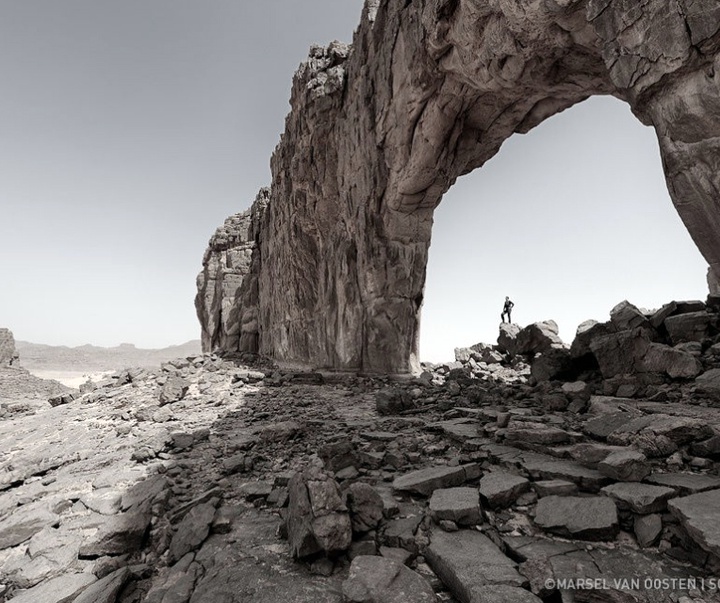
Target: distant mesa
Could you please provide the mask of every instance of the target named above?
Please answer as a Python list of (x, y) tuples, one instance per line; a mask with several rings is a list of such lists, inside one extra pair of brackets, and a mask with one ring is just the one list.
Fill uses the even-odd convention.
[(164, 362), (174, 358), (193, 356), (200, 353), (201, 345), (199, 340), (192, 340), (181, 344), (159, 349), (147, 349), (139, 348), (130, 343), (123, 343), (114, 347), (101, 347), (88, 344), (76, 347), (60, 346), (52, 346), (21, 341), (16, 341), (16, 346), (22, 358), (22, 366), (32, 372), (51, 371), (97, 372), (118, 370), (130, 367), (156, 367)]
[(19, 356), (15, 344), (13, 333), (8, 328), (0, 328), (0, 368), (8, 367), (17, 365), (19, 361)]

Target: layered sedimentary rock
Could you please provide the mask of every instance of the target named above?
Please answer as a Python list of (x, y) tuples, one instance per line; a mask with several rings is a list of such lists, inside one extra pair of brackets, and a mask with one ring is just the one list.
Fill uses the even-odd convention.
[(0, 368), (11, 366), (18, 363), (19, 357), (16, 350), (14, 337), (12, 332), (6, 328), (0, 328)]
[(260, 262), (259, 242), (261, 235), (261, 223), (269, 197), (269, 189), (261, 189), (251, 207), (246, 211), (229, 217), (211, 238), (203, 260), (203, 269), (197, 279), (198, 293), (195, 300), (196, 310), (202, 326), (202, 345), (204, 350), (241, 351), (258, 351), (258, 277)]
[(295, 76), (285, 132), (272, 158), (272, 193), (260, 228), (238, 243), (258, 250), (257, 294), (245, 297), (222, 263), (232, 249), (209, 250), (198, 304), (206, 350), (257, 350), (282, 362), (366, 372), (405, 373), (416, 369), (419, 321), (434, 208), (458, 177), (483, 165), (513, 133), (525, 133), (549, 117), (595, 94), (610, 94), (629, 103), (636, 116), (657, 132), (670, 194), (688, 230), (715, 273), (720, 273), (720, 76), (720, 7), (715, 0), (549, 0), (527, 3), (504, 0), (387, 0), (367, 3), (351, 48), (335, 42), (327, 48), (315, 48)]

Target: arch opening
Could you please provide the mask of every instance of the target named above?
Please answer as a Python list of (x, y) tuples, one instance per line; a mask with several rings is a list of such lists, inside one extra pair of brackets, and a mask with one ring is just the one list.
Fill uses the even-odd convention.
[(509, 137), (500, 152), (483, 166), (458, 179), (435, 210), (420, 328), (420, 360), (438, 362), (453, 359), (453, 348), (496, 341), (501, 308), (506, 294), (516, 303), (512, 320), (522, 325), (553, 318), (559, 325), (561, 338), (570, 344), (578, 324), (587, 319), (605, 320), (612, 306), (626, 298), (640, 307), (657, 307), (672, 299), (705, 298), (707, 264), (690, 237), (670, 199), (665, 182), (655, 132), (639, 123), (625, 103), (609, 96), (595, 96), (547, 120), (525, 135)]

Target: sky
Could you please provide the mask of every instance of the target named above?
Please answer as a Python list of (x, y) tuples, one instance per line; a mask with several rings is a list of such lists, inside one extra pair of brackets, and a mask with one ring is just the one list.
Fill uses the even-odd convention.
[[(116, 345), (124, 342), (147, 348), (164, 347), (200, 337), (194, 307), (195, 281), (209, 237), (227, 216), (248, 208), (259, 188), (270, 183), (269, 160), (285, 124), (292, 75), (312, 44), (351, 40), (360, 15), (362, 0), (266, 0), (262, 3), (237, 0), (0, 0), (0, 326), (10, 328), (19, 340), (56, 345)], [(607, 320), (610, 309), (623, 298), (648, 309), (674, 299), (705, 299), (707, 266), (687, 234), (666, 192), (654, 131), (640, 124), (625, 105), (612, 98), (593, 98), (549, 120), (526, 135), (510, 138), (495, 158), (454, 185), (436, 210), (421, 327), (421, 360), (451, 360), (454, 347), (496, 341), (504, 296), (516, 302), (512, 320), (522, 325), (554, 318), (565, 341), (570, 342), (579, 323), (587, 319)]]

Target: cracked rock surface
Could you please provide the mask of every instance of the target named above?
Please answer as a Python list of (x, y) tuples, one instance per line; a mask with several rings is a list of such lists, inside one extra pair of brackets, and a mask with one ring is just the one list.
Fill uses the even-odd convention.
[[(59, 603), (135, 603), (412, 601), (480, 602), (636, 601), (681, 603), (719, 601), (718, 592), (698, 586), (720, 572), (720, 469), (713, 441), (720, 427), (718, 402), (692, 379), (640, 371), (631, 357), (621, 377), (604, 378), (600, 363), (569, 380), (537, 381), (530, 369), (536, 355), (514, 356), (498, 347), (479, 345), (457, 351), (458, 361), (429, 366), (417, 379), (403, 381), (287, 371), (251, 357), (192, 356), (171, 361), (156, 369), (122, 370), (87, 392), (57, 405), (36, 398), (33, 408), (0, 421), (0, 439), (7, 444), (0, 453), (0, 601)], [(715, 310), (707, 310), (710, 329), (696, 358), (706, 372), (719, 369), (714, 340)], [(638, 316), (624, 308), (626, 322)]]

